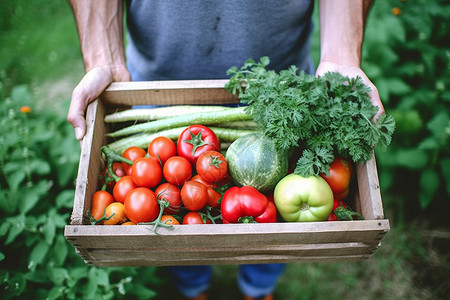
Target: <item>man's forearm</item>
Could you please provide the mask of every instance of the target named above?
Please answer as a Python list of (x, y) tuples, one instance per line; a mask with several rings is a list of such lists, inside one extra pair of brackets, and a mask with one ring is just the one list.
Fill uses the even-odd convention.
[(352, 0), (333, 1), (329, 0), (320, 0), (320, 29), (321, 51), (321, 61), (327, 61), (360, 67), (361, 57), (361, 50), (364, 33), (364, 28), (371, 1), (363, 0), (358, 1)]
[(86, 73), (95, 67), (107, 65), (114, 66), (125, 66), (124, 44), (123, 35), (123, 4), (121, 0), (70, 0), (76, 21)]

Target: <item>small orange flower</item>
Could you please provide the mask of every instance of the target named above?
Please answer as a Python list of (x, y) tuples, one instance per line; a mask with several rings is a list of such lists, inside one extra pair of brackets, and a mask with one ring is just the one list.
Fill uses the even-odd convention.
[(401, 13), (401, 12), (400, 8), (396, 7), (393, 7), (392, 10), (392, 14), (396, 16), (400, 15)]
[(31, 108), (28, 106), (22, 106), (20, 109), (21, 112), (24, 113), (29, 113), (31, 112)]

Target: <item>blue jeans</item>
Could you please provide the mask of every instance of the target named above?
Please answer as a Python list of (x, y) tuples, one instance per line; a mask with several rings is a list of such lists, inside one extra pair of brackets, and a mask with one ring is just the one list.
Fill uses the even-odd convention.
[[(272, 293), (276, 286), (278, 279), (283, 273), (285, 268), (285, 264), (250, 264), (248, 265), (240, 265), (237, 278), (238, 286), (243, 294), (253, 297), (260, 297)], [(174, 284), (185, 297), (196, 297), (208, 289), (212, 275), (212, 270), (211, 266), (177, 266), (168, 268), (172, 276)]]

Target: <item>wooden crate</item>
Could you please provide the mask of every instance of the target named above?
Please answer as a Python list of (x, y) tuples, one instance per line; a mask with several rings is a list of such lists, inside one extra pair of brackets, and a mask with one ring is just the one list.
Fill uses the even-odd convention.
[(297, 223), (185, 225), (176, 226), (172, 229), (158, 228), (159, 236), (153, 232), (153, 226), (140, 225), (136, 226), (90, 226), (85, 212), (90, 209), (91, 198), (97, 187), (97, 179), (103, 167), (101, 159), (101, 147), (106, 144), (105, 134), (109, 128), (102, 120), (106, 113), (140, 104), (221, 104), (238, 102), (238, 100), (224, 90), (225, 80), (193, 81), (132, 82), (111, 84), (98, 100), (89, 105), (86, 116), (87, 124), (87, 132), (82, 145), (71, 223), (65, 227), (65, 236), (86, 263), (99, 266), (114, 266), (232, 264), (281, 262), (285, 263), (319, 261), (352, 261), (370, 257), (390, 228), (388, 220), (384, 218), (375, 158), (362, 165), (358, 164), (356, 168), (357, 182), (354, 191), (353, 208), (362, 214), (365, 220), (359, 221), (311, 222)]

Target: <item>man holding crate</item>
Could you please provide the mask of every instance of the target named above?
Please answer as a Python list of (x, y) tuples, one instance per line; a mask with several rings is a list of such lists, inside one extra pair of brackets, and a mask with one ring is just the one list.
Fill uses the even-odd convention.
[[(230, 66), (240, 66), (249, 58), (258, 59), (264, 56), (269, 56), (272, 63), (268, 66), (279, 72), (293, 65), (313, 75), (314, 68), (310, 53), (310, 43), (313, 24), (311, 19), (314, 5), (313, 0), (261, 1), (252, 0), (246, 1), (183, 1), (179, 0), (169, 1), (125, 1), (127, 45), (125, 50), (123, 32), (124, 2), (119, 0), (71, 0), (79, 34), (86, 74), (74, 90), (67, 118), (74, 128), (76, 138), (81, 140), (85, 134), (86, 126), (84, 117), (87, 105), (98, 97), (112, 81), (131, 81), (206, 79), (224, 79)], [(331, 1), (321, 0), (319, 4), (321, 52), (320, 62), (315, 72), (318, 76), (329, 71), (336, 71), (350, 77), (360, 76), (371, 89), (372, 103), (380, 107), (379, 114), (384, 112), (377, 90), (360, 68), (361, 52), (365, 22), (371, 1)], [(283, 264), (240, 265), (238, 277), (238, 284), (246, 299), (270, 299), (284, 268)], [(211, 266), (170, 267), (175, 284), (183, 295), (191, 299), (205, 299), (211, 276)]]

